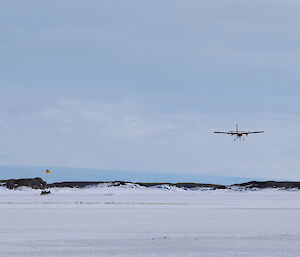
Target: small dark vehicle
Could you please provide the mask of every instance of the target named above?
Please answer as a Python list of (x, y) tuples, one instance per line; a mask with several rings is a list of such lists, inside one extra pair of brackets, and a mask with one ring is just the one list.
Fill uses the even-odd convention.
[(43, 190), (42, 192), (41, 190), (41, 195), (44, 195), (51, 194), (51, 191), (49, 190)]

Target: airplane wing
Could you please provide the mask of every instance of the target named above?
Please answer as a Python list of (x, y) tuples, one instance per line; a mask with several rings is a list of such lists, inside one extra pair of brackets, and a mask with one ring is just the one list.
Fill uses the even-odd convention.
[(236, 132), (217, 132), (219, 131), (213, 133), (222, 134), (227, 134), (231, 135), (235, 133)]
[(264, 133), (264, 131), (255, 131), (251, 132), (247, 132), (246, 134), (253, 134)]

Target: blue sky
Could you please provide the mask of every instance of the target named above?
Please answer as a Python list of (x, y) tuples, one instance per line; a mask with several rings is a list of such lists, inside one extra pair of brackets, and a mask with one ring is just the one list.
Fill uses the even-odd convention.
[[(300, 151), (299, 88), (300, 51), (299, 2), (290, 0), (232, 1), (82, 1), (5, 1), (1, 2), (0, 17), (0, 165), (54, 166), (162, 172), (160, 173), (203, 174), (274, 179), (300, 179), (300, 165), (298, 159)], [(237, 122), (244, 129), (265, 129), (267, 134), (250, 137), (245, 143), (234, 143), (229, 137), (211, 134), (215, 130), (232, 130)]]

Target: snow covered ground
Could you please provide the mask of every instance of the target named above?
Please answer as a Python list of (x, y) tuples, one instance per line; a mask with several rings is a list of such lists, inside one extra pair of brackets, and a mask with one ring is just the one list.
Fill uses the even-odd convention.
[(300, 257), (300, 191), (265, 190), (250, 192), (235, 192), (227, 190), (205, 191), (183, 191), (143, 188), (99, 187), (86, 189), (52, 189), (53, 194), (49, 196), (40, 196), (38, 191), (26, 189), (15, 191), (0, 188), (0, 257), (7, 257), (47, 257), (94, 257), (102, 256), (131, 257), (166, 257), (170, 256), (181, 257), (192, 256), (215, 257), (224, 256), (229, 257), (265, 257), (272, 256), (289, 257)]

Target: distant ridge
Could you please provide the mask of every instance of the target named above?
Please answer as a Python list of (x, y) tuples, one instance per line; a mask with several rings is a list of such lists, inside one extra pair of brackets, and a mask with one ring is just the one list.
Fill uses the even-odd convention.
[(239, 184), (231, 185), (233, 186), (251, 189), (256, 188), (262, 189), (267, 188), (275, 188), (294, 189), (300, 189), (300, 182), (288, 181), (252, 181), (248, 182)]
[[(111, 187), (128, 186), (151, 187), (169, 189), (172, 187), (175, 188), (187, 190), (214, 190), (219, 189), (242, 190), (252, 190), (272, 188), (285, 189), (300, 189), (300, 182), (278, 181), (251, 181), (246, 183), (230, 185), (231, 186), (213, 184), (197, 183), (149, 183), (118, 181), (102, 181), (96, 182), (78, 181), (76, 182), (60, 182), (49, 184), (48, 185), (49, 188), (66, 188), (64, 187), (73, 188), (82, 188), (94, 186), (104, 186)], [(18, 179), (0, 180), (0, 186), (3, 186), (9, 189), (16, 189), (19, 187), (28, 187), (34, 189), (44, 189), (46, 184), (41, 178), (27, 178), (25, 179)]]

